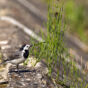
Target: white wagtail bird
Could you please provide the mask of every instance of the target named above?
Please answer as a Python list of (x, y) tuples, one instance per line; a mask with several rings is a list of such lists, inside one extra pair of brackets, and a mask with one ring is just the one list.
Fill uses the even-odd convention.
[(29, 50), (32, 45), (26, 44), (25, 44), (17, 51), (15, 52), (17, 53), (15, 53), (7, 59), (3, 61), (2, 60), (2, 64), (1, 62), (0, 65), (4, 64), (7, 63), (5, 64), (9, 63), (13, 64), (17, 66), (17, 70), (20, 63), (22, 63), (28, 58), (29, 54)]

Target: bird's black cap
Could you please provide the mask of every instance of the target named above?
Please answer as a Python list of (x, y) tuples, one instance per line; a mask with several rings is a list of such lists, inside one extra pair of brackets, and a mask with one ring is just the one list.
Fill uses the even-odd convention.
[(24, 46), (23, 44), (19, 50), (22, 51), (26, 45), (25, 43)]

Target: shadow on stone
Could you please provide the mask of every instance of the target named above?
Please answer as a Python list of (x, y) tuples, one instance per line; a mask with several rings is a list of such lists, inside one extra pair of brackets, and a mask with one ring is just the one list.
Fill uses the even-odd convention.
[(0, 85), (4, 84), (8, 84), (8, 81), (3, 81), (5, 82), (0, 82)]
[(36, 70), (20, 70), (18, 71), (10, 70), (9, 73), (14, 73), (12, 72), (19, 73), (17, 72), (22, 73), (32, 72), (36, 72)]

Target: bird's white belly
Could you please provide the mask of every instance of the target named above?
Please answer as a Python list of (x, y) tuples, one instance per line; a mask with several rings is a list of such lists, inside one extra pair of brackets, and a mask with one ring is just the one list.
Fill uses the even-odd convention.
[(21, 58), (19, 59), (15, 59), (10, 62), (13, 64), (19, 64), (25, 61), (25, 59)]

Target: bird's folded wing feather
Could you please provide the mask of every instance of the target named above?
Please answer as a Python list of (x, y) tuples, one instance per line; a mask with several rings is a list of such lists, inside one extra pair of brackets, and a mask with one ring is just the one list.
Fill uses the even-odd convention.
[(2, 64), (3, 63), (13, 60), (21, 58), (21, 52), (17, 52), (8, 57), (8, 59), (4, 60), (3, 60)]

